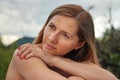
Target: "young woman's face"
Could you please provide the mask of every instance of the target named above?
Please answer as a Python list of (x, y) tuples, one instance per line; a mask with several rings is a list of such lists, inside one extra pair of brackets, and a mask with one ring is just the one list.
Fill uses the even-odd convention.
[(81, 44), (79, 41), (79, 39), (77, 35), (78, 27), (76, 23), (76, 20), (72, 18), (58, 15), (55, 16), (49, 21), (44, 30), (43, 40), (42, 44), (43, 46), (43, 50), (53, 55), (62, 56), (66, 54), (71, 51), (71, 50), (80, 48), (80, 44)]

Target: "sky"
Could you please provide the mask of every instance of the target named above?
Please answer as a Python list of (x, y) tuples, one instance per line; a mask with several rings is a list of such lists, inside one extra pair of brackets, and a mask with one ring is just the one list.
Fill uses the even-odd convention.
[(21, 37), (22, 36), (26, 36), (33, 37), (37, 36), (38, 33), (44, 24), (50, 12), (56, 8), (57, 7), (63, 4), (76, 4), (80, 5), (86, 10), (87, 10), (92, 6), (93, 8), (89, 10), (89, 11), (93, 18), (95, 27), (95, 34), (96, 38), (98, 38), (102, 36), (104, 31), (108, 28), (109, 28), (108, 20), (109, 16), (108, 13), (108, 9), (111, 4), (112, 8), (112, 24), (113, 24), (115, 28), (120, 28), (120, 0), (0, 0), (0, 33), (4, 39), (3, 41), (6, 42), (10, 43), (10, 42), (15, 40)]

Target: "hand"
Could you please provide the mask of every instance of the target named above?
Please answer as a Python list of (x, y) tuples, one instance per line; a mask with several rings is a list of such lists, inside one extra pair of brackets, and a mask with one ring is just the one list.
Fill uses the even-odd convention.
[(41, 47), (42, 49), (42, 45), (40, 44), (35, 44), (37, 45), (28, 43), (26, 44), (21, 45), (18, 49), (17, 57), (18, 55), (19, 59), (23, 60), (21, 59), (27, 59), (31, 57), (38, 57), (40, 53), (42, 54), (43, 53)]
[(55, 63), (54, 62), (53, 60), (57, 57), (52, 55), (51, 55), (48, 53), (42, 50), (42, 45), (40, 44), (34, 44), (26, 43), (28, 44), (24, 44), (19, 47), (18, 50), (17, 57), (18, 55), (19, 59), (23, 60), (24, 58), (26, 60), (32, 57), (37, 57), (41, 59), (47, 64), (50, 66), (51, 66)]

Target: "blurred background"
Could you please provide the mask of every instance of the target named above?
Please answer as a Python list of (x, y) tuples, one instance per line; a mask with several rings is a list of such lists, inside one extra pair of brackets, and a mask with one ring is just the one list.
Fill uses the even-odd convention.
[(120, 7), (120, 0), (0, 0), (0, 80), (4, 80), (8, 66), (12, 57), (12, 55), (15, 49), (20, 45), (28, 42), (31, 43), (37, 35), (39, 31), (40, 31), (46, 20), (51, 11), (57, 7), (63, 4), (76, 4), (80, 5), (85, 9), (90, 12), (93, 18), (95, 27), (95, 31), (96, 43), (97, 53), (102, 67), (110, 71), (117, 77), (120, 79)]

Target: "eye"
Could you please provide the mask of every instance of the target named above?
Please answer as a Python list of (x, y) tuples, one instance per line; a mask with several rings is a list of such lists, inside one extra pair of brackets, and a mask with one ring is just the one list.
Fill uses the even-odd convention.
[(50, 24), (48, 25), (50, 29), (51, 30), (55, 30), (56, 29), (55, 26), (54, 26)]
[(63, 33), (63, 35), (66, 39), (70, 39), (70, 37), (67, 33)]

